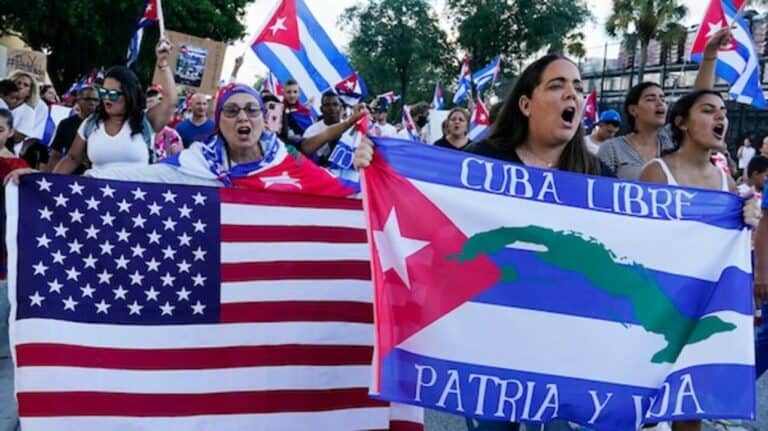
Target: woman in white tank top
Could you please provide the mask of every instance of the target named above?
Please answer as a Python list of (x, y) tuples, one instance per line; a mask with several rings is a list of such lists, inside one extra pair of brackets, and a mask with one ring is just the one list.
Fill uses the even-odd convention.
[[(738, 193), (732, 178), (711, 162), (712, 151), (725, 151), (726, 147), (724, 139), (727, 131), (728, 119), (724, 100), (718, 92), (711, 90), (700, 90), (685, 95), (676, 102), (670, 113), (672, 135), (677, 145), (674, 150), (660, 158), (654, 159), (646, 164), (639, 177), (641, 181)], [(673, 423), (673, 431), (701, 431), (701, 421), (679, 421)], [(756, 212), (756, 203), (751, 200), (746, 203), (744, 208), (745, 220)]]

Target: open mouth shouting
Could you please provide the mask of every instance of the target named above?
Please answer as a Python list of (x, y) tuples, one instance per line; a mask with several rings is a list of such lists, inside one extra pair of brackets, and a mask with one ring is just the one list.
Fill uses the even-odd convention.
[(716, 125), (713, 128), (713, 133), (717, 140), (721, 141), (724, 139), (725, 135), (726, 128), (724, 124), (721, 123)]
[(563, 121), (563, 124), (568, 127), (573, 127), (575, 118), (576, 116), (576, 108), (574, 107), (568, 107), (562, 112), (561, 117)]

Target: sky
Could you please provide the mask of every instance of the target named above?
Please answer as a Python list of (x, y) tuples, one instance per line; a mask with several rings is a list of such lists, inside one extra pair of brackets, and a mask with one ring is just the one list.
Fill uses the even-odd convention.
[[(259, 76), (263, 77), (266, 73), (266, 68), (247, 45), (259, 29), (260, 29), (279, 0), (256, 0), (248, 6), (245, 21), (247, 29), (246, 36), (243, 40), (233, 44), (228, 47), (222, 71), (222, 78), (227, 79), (231, 72), (235, 57), (245, 53), (244, 62), (237, 80), (248, 83), (254, 82)], [(304, 0), (309, 8), (337, 46), (344, 47), (351, 37), (337, 26), (337, 20), (345, 8), (365, 0)], [(603, 53), (605, 42), (616, 42), (605, 33), (603, 24), (611, 9), (612, 0), (586, 0), (595, 19), (584, 27), (584, 32), (587, 36), (586, 43), (588, 51), (588, 57), (601, 57)], [(695, 24), (701, 21), (708, 2), (704, 0), (681, 0), (690, 9), (685, 24)], [(444, 9), (445, 0), (431, 0), (440, 15)], [(609, 49), (609, 56), (614, 55), (617, 49)]]

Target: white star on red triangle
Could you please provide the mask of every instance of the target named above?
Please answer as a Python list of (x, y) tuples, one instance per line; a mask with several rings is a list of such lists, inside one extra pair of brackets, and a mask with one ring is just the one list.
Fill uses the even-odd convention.
[(386, 272), (390, 269), (394, 269), (409, 290), (411, 288), (406, 259), (429, 244), (429, 241), (423, 241), (405, 237), (401, 233), (397, 217), (395, 208), (392, 208), (382, 231), (373, 231), (374, 241), (378, 254), (379, 260), (382, 266), (382, 271)]
[(272, 37), (276, 35), (278, 31), (283, 30), (287, 30), (287, 28), (284, 24), (287, 18), (288, 17), (278, 17), (274, 24), (271, 26), (269, 28), (272, 33)]

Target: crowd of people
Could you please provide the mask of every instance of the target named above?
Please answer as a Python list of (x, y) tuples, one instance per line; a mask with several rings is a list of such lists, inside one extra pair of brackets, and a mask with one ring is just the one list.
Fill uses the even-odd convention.
[[(222, 86), (215, 98), (199, 93), (187, 98), (185, 116), (177, 118), (178, 93), (167, 61), (172, 42), (162, 39), (156, 49), (159, 80), (144, 90), (132, 71), (122, 66), (113, 67), (92, 85), (78, 89), (70, 116), (46, 133), (51, 106), (58, 103), (54, 87), (39, 84), (29, 73), (17, 72), (0, 82), (0, 173), (16, 183), (21, 175), (38, 171), (116, 179), (225, 187), (266, 188), (259, 176), (279, 170), (292, 169), (291, 177), (313, 185), (301, 191), (336, 196), (348, 196), (357, 193), (326, 169), (342, 135), (366, 116), (370, 118), (370, 136), (411, 138), (415, 135), (423, 143), (533, 167), (732, 192), (747, 197), (761, 192), (768, 173), (768, 142), (764, 142), (758, 155), (747, 140), (738, 152), (739, 183), (713, 162), (713, 154), (726, 152), (727, 114), (722, 96), (714, 90), (714, 63), (718, 48), (731, 38), (727, 28), (712, 36), (693, 91), (678, 100), (670, 110), (661, 85), (644, 82), (627, 92), (623, 112), (605, 111), (589, 135), (585, 135), (581, 119), (585, 101), (579, 69), (570, 59), (557, 55), (546, 55), (526, 67), (505, 99), (491, 109), (492, 126), (486, 138), (474, 143), (468, 137), (470, 118), (468, 111), (459, 107), (451, 110), (442, 125), (443, 136), (433, 140), (429, 135), (429, 105), (423, 102), (410, 107), (416, 128), (415, 133), (387, 123), (389, 104), (382, 98), (350, 107), (332, 90), (321, 95), (319, 118), (299, 101), (300, 87), (295, 81), (285, 82), (282, 98), (233, 81)], [(768, 226), (759, 227), (757, 238), (756, 294), (766, 300), (768, 276), (768, 257), (758, 252), (768, 236)], [(0, 289), (0, 359), (8, 356), (8, 297), (4, 283)], [(365, 169), (376, 155), (373, 141), (364, 138), (354, 152), (354, 168)], [(768, 368), (768, 329), (760, 327), (757, 345), (758, 377)], [(470, 430), (518, 430), (519, 424), (466, 420)], [(756, 226), (760, 215), (756, 198), (745, 200), (743, 214), (746, 223)], [(701, 422), (687, 421), (672, 424), (675, 431), (701, 430)], [(547, 429), (572, 429), (570, 424), (554, 421)], [(615, 137), (622, 124), (630, 133)], [(305, 158), (313, 163), (294, 163)]]

